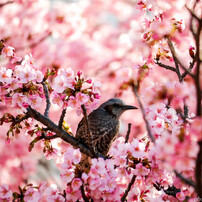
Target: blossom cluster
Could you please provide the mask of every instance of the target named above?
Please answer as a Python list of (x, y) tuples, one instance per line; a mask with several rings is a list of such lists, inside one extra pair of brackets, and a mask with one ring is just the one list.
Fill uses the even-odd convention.
[[(26, 109), (29, 105), (35, 108), (40, 108), (44, 97), (43, 89), (41, 84), (47, 80), (47, 79), (34, 63), (34, 61), (31, 54), (25, 56), (25, 58), (20, 65), (15, 65), (14, 70), (3, 67), (0, 68), (0, 80), (1, 84), (0, 89), (0, 97), (4, 104), (10, 104), (17, 109)], [(100, 82), (92, 82), (92, 79), (85, 80), (82, 77), (82, 72), (79, 71), (76, 76), (71, 68), (65, 69), (60, 69), (55, 77), (53, 86), (51, 90), (51, 97), (52, 103), (64, 108), (69, 107), (75, 108), (81, 111), (81, 105), (85, 104), (88, 111), (89, 112), (95, 108), (96, 102), (100, 97), (100, 92), (99, 87), (101, 86)], [(14, 48), (5, 46), (2, 51), (2, 56), (7, 57), (16, 57), (14, 52)]]
[(49, 201), (56, 201), (65, 202), (65, 198), (62, 194), (58, 192), (57, 188), (54, 184), (48, 187), (46, 182), (42, 182), (37, 186), (35, 186), (31, 184), (29, 184), (22, 188), (20, 186), (19, 189), (20, 193), (16, 192), (12, 192), (10, 188), (6, 185), (5, 184), (0, 186), (0, 199), (4, 201), (18, 200), (21, 197), (23, 197), (24, 201), (27, 202)]
[[(81, 195), (81, 187), (83, 185), (86, 196), (90, 197), (94, 200), (112, 201), (116, 200), (119, 201), (124, 193), (133, 176), (135, 176), (135, 181), (128, 196), (128, 200), (134, 201), (145, 200), (159, 199), (159, 201), (169, 200), (173, 200), (173, 196), (167, 196), (163, 190), (169, 189), (169, 186), (175, 185), (182, 190), (175, 196), (181, 201), (184, 199), (186, 195), (191, 195), (193, 192), (187, 191), (187, 187), (183, 185), (176, 180), (172, 170), (168, 170), (161, 166), (161, 156), (158, 149), (156, 151), (149, 141), (133, 139), (132, 143), (125, 143), (125, 138), (119, 137), (113, 144), (109, 152), (109, 154), (112, 158), (105, 160), (101, 158), (95, 159), (91, 159), (91, 165), (90, 170), (83, 172), (80, 166), (81, 158), (81, 154), (79, 150), (74, 150), (73, 148), (69, 148), (64, 155), (64, 160), (61, 166), (61, 175), (63, 182), (67, 185), (66, 193), (67, 191), (67, 196), (74, 200), (80, 199)], [(158, 191), (153, 184), (159, 185), (162, 188)], [(167, 145), (163, 144), (165, 148)]]
[[(44, 77), (43, 73), (34, 65), (34, 62), (31, 54), (25, 56), (24, 60), (20, 62), (20, 65), (15, 65), (15, 69), (8, 69), (5, 67), (1, 67), (0, 70), (1, 93), (0, 95), (1, 99), (5, 105), (9, 104), (19, 110), (24, 109), (30, 105), (31, 105), (35, 108), (39, 108), (43, 99), (44, 96), (42, 87), (38, 85), (38, 84), (42, 82)], [(6, 57), (16, 57), (14, 53), (14, 49), (10, 47), (5, 46), (2, 51), (2, 55)]]
[(66, 68), (68, 69), (60, 69), (57, 74), (54, 80), (53, 90), (51, 94), (52, 103), (56, 104), (60, 107), (61, 107), (65, 108), (69, 106), (73, 108), (79, 109), (81, 110), (80, 106), (85, 104), (86, 108), (88, 111), (88, 113), (92, 111), (95, 108), (96, 102), (100, 97), (100, 91), (99, 89), (101, 85), (98, 81), (93, 83), (91, 79), (85, 80), (82, 76), (82, 72), (79, 71), (76, 76), (74, 73), (72, 69), (70, 68)]
[[(113, 0), (113, 2), (96, 0), (91, 1), (85, 0), (74, 2), (39, 0), (29, 1), (23, 0), (3, 1), (0, 5), (0, 39), (4, 39), (7, 46), (0, 44), (0, 92), (0, 99), (6, 107), (1, 107), (2, 112), (6, 113), (2, 120), (8, 121), (14, 119), (8, 112), (10, 106), (23, 112), (29, 105), (42, 111), (42, 102), (45, 98), (42, 82), (45, 81), (53, 103), (62, 108), (70, 107), (76, 109), (78, 114), (82, 113), (80, 105), (85, 104), (88, 113), (93, 110), (99, 97), (101, 89), (103, 99), (118, 95), (125, 100), (136, 101), (132, 93), (128, 91), (120, 92), (123, 88), (128, 89), (128, 85), (123, 84), (122, 89), (117, 89), (120, 83), (137, 80), (138, 91), (146, 107), (147, 120), (157, 143), (153, 144), (148, 140), (141, 114), (139, 109), (135, 114), (123, 117), (123, 126), (120, 131), (122, 136), (126, 120), (132, 123), (130, 138), (131, 142), (125, 143), (125, 138), (118, 138), (111, 147), (109, 160), (92, 159), (90, 172), (80, 173), (81, 152), (68, 148), (65, 154), (64, 161), (60, 168), (61, 177), (65, 185), (60, 192), (58, 187), (46, 185), (46, 188), (39, 188), (44, 185), (38, 182), (39, 186), (26, 186), (17, 193), (13, 190), (19, 185), (23, 186), (25, 181), (30, 181), (30, 171), (36, 171), (37, 160), (30, 157), (35, 150), (39, 156), (42, 147), (37, 147), (30, 153), (25, 145), (29, 144), (31, 137), (20, 135), (10, 144), (4, 144), (6, 127), (2, 127), (0, 146), (0, 200), (7, 201), (24, 197), (24, 201), (55, 201), (82, 200), (82, 184), (87, 197), (99, 201), (119, 201), (135, 175), (135, 182), (131, 187), (126, 200), (131, 201), (179, 201), (197, 199), (196, 193), (193, 188), (187, 185), (174, 175), (174, 169), (186, 178), (194, 181), (194, 165), (199, 147), (197, 142), (202, 140), (201, 118), (194, 115), (196, 99), (194, 81), (188, 74), (179, 84), (176, 72), (172, 71), (175, 66), (168, 42), (168, 38), (172, 41), (177, 57), (186, 68), (195, 75), (196, 64), (197, 42), (191, 32), (196, 32), (200, 24), (194, 22), (201, 18), (201, 6), (200, 1), (174, 0), (141, 0), (135, 1)], [(57, 163), (63, 154), (61, 141), (51, 140), (45, 140), (47, 156), (56, 158)], [(43, 72), (47, 67), (57, 69), (57, 74), (55, 78), (47, 79)], [(29, 126), (35, 127), (32, 134), (29, 127), (30, 136), (34, 135), (41, 136), (41, 126), (36, 127), (31, 119)], [(82, 77), (81, 71), (98, 80), (102, 81), (103, 85), (100, 90), (100, 83)], [(173, 184), (178, 190), (175, 196), (165, 194)], [(76, 115), (72, 114), (69, 122), (72, 128), (77, 127)], [(20, 56), (30, 51), (37, 62), (35, 66), (31, 55), (27, 55), (23, 61)], [(14, 131), (19, 131), (24, 125), (17, 124)], [(160, 62), (171, 70), (159, 67)], [(51, 181), (51, 177), (57, 175), (55, 171), (46, 181)], [(55, 135), (51, 131), (47, 131), (48, 135)], [(68, 67), (75, 67), (74, 72)], [(180, 66), (180, 74), (184, 72)], [(54, 121), (59, 118), (54, 116)]]
[(195, 159), (197, 155), (199, 149), (197, 143), (197, 138), (193, 136), (190, 130), (190, 123), (184, 123), (183, 120), (176, 112), (172, 107), (166, 107), (166, 104), (161, 103), (150, 105), (147, 109), (147, 118), (149, 121), (150, 128), (152, 133), (156, 140), (156, 144), (155, 148), (159, 153), (159, 158), (167, 165), (166, 168), (171, 170), (174, 168), (180, 171), (184, 171), (188, 169), (193, 170), (194, 168)]
[[(175, 176), (172, 169), (168, 169), (163, 166), (161, 153), (165, 153), (165, 151), (159, 151), (160, 146), (158, 140), (156, 146), (153, 146), (147, 139), (133, 139), (132, 142), (125, 142), (125, 138), (119, 137), (113, 144), (109, 152), (111, 158), (104, 160), (103, 158), (93, 159), (89, 161), (91, 165), (89, 169), (84, 172), (80, 165), (82, 161), (83, 156), (78, 149), (68, 148), (64, 154), (64, 158), (60, 166), (60, 172), (61, 178), (64, 183), (65, 194), (60, 193), (54, 185), (49, 186), (45, 183), (41, 183), (38, 187), (28, 186), (23, 189), (24, 199), (26, 201), (30, 201), (34, 200), (38, 201), (44, 199), (51, 201), (66, 201), (74, 201), (82, 199), (82, 188), (86, 197), (91, 198), (94, 200), (113, 201), (120, 201), (131, 180), (135, 177), (135, 181), (131, 188), (127, 198), (130, 201), (138, 201), (143, 200), (147, 201), (158, 200), (159, 201), (174, 200), (174, 196), (166, 194), (166, 190), (173, 185), (180, 190), (176, 193), (176, 198), (180, 201), (184, 200), (185, 196), (194, 197), (194, 192), (188, 189), (188, 186), (184, 184), (178, 179)], [(2, 185), (0, 191), (0, 199), (8, 200), (12, 199), (12, 192), (7, 185)], [(163, 146), (168, 152), (169, 150), (170, 142), (162, 141)], [(188, 177), (194, 176), (190, 168), (184, 172)], [(172, 153), (167, 152), (166, 156), (173, 158)], [(186, 149), (183, 145), (178, 145), (175, 147)], [(18, 196), (16, 192), (14, 196)]]

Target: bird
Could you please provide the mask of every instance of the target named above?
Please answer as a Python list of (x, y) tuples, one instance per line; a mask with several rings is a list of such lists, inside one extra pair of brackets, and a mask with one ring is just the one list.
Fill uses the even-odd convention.
[[(89, 148), (92, 144), (94, 147), (96, 152), (97, 152), (105, 156), (108, 152), (112, 143), (116, 138), (118, 134), (119, 130), (119, 124), (120, 126), (119, 119), (120, 117), (123, 113), (124, 112), (128, 110), (137, 109), (137, 107), (129, 105), (127, 105), (120, 99), (116, 98), (112, 98), (102, 104), (88, 115), (89, 128), (91, 132), (91, 139), (89, 139), (89, 138), (86, 121), (84, 117), (83, 118), (79, 123), (78, 126), (75, 137), (86, 146)], [(88, 141), (93, 141), (91, 142)]]

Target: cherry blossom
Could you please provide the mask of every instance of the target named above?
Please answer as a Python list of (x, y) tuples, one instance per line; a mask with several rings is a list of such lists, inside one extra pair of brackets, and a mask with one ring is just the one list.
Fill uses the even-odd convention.
[(9, 46), (5, 47), (4, 47), (1, 54), (3, 55), (1, 56), (8, 57), (14, 56), (14, 51), (15, 49), (13, 47)]
[[(201, 122), (201, 75), (199, 68), (201, 64), (200, 57), (200, 40), (196, 37), (200, 36), (201, 8), (199, 1), (175, 0), (169, 1), (155, 0), (135, 1), (113, 0), (112, 2), (96, 0), (92, 1), (86, 0), (74, 2), (39, 0), (31, 1), (20, 0), (8, 1), (0, 2), (0, 90), (1, 112), (0, 123), (2, 127), (0, 138), (0, 200), (5, 201), (19, 200), (30, 201), (123, 201), (194, 201), (200, 199), (197, 194), (202, 194), (194, 188), (201, 184), (196, 176), (201, 148), (202, 133)], [(55, 125), (66, 134), (69, 139), (73, 138), (83, 114), (82, 105), (85, 105), (88, 114), (103, 102), (112, 97), (122, 98), (126, 102), (139, 108), (134, 112), (128, 112), (121, 117), (119, 134), (111, 145), (107, 158), (89, 158), (90, 166), (85, 172), (80, 166), (83, 156), (77, 145), (72, 145), (60, 138), (60, 133), (52, 131)], [(35, 110), (46, 122), (42, 122), (33, 118), (25, 119), (29, 109)], [(52, 121), (52, 126), (46, 127), (47, 121)], [(128, 122), (133, 125), (127, 130)], [(148, 134), (154, 138), (153, 143)], [(78, 141), (78, 146), (83, 143)]]
[(12, 73), (13, 73), (11, 69), (6, 69), (5, 67), (1, 67), (0, 72), (0, 80), (1, 82), (10, 84), (12, 81), (11, 77)]
[(3, 200), (10, 200), (12, 196), (12, 192), (8, 186), (9, 185), (4, 184), (0, 186), (0, 199)]
[(35, 189), (33, 188), (29, 188), (25, 193), (25, 195), (24, 200), (28, 202), (35, 201), (39, 201), (41, 197), (40, 193)]

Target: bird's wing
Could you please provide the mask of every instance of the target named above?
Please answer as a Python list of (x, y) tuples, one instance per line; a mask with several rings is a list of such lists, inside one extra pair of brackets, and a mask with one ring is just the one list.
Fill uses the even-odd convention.
[[(79, 123), (77, 129), (78, 132), (79, 130), (84, 123), (85, 125), (85, 121), (84, 116), (81, 121)], [(77, 132), (76, 131), (76, 133), (77, 133)]]

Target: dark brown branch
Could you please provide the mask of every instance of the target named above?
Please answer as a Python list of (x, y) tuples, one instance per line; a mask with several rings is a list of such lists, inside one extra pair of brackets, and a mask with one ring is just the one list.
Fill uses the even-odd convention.
[(137, 98), (139, 104), (143, 117), (143, 118), (145, 122), (148, 134), (152, 142), (155, 143), (155, 140), (152, 134), (151, 129), (149, 125), (149, 123), (147, 119), (146, 118), (146, 114), (142, 103), (138, 93), (137, 90), (136, 86), (133, 84), (132, 89), (134, 93)]
[(47, 136), (43, 134), (43, 135), (40, 136), (35, 138), (32, 142), (36, 142), (35, 143), (39, 141), (44, 139), (45, 140), (50, 140), (55, 139), (60, 137), (56, 135), (48, 136)]
[(16, 118), (13, 122), (14, 126), (15, 125), (29, 118), (30, 116), (26, 114), (24, 116), (20, 118)]
[(0, 4), (0, 8), (8, 4), (14, 3), (14, 1), (10, 1)]
[[(200, 39), (202, 27), (202, 18), (199, 23), (195, 39), (196, 45), (196, 54), (195, 56), (197, 61), (195, 75), (195, 80), (196, 94), (197, 100), (196, 113), (197, 117), (201, 117), (202, 113), (202, 108), (201, 103), (202, 97), (201, 92), (200, 73), (201, 62), (200, 57)], [(196, 191), (197, 193), (199, 198), (202, 198), (202, 142), (201, 139), (198, 143), (199, 147), (199, 152), (197, 156), (196, 163), (195, 173), (196, 183)]]
[(163, 187), (160, 183), (156, 182), (157, 183), (153, 183), (153, 186), (159, 191), (163, 190), (165, 194), (166, 192), (167, 195), (171, 195), (175, 197), (176, 197), (176, 194), (182, 191), (180, 190), (182, 189), (177, 189), (174, 185), (170, 186), (170, 184), (167, 189), (164, 189), (164, 185)]
[(189, 185), (195, 188), (195, 183), (190, 179), (185, 178), (183, 175), (176, 170), (174, 170), (174, 172), (178, 178), (179, 178), (185, 183), (188, 185)]
[(169, 47), (171, 51), (176, 67), (176, 72), (179, 78), (180, 83), (182, 80), (182, 78), (179, 71), (179, 68), (178, 63), (182, 68), (183, 70), (193, 78), (196, 76), (190, 72), (180, 61), (177, 56), (173, 45), (169, 37), (167, 37)]
[(128, 130), (126, 135), (125, 142), (126, 144), (129, 140), (129, 138), (131, 130), (131, 125), (133, 124), (129, 123), (128, 124)]
[(166, 65), (162, 63), (161, 63), (158, 61), (156, 61), (156, 64), (160, 65), (159, 66), (172, 71), (176, 72), (176, 69), (175, 68), (168, 65)]
[(66, 109), (63, 109), (61, 114), (60, 119), (58, 124), (59, 128), (62, 128), (63, 123), (66, 112)]
[(200, 69), (201, 65), (200, 54), (201, 49), (200, 44), (200, 39), (202, 27), (202, 18), (200, 22), (201, 23), (199, 23), (196, 35), (196, 53), (195, 57), (197, 62), (196, 62), (195, 79), (195, 83), (197, 98), (197, 104), (196, 115), (200, 117), (202, 112), (201, 103), (202, 98), (201, 93), (200, 75)]
[(201, 198), (202, 198), (202, 140), (198, 142), (199, 148), (200, 148), (197, 156), (196, 165), (195, 171), (196, 185), (196, 192), (198, 193), (198, 197)]
[(46, 136), (44, 134), (43, 139), (48, 140), (50, 140), (55, 139), (60, 137), (58, 135)]
[[(194, 58), (192, 62), (190, 62), (190, 66), (189, 66), (188, 70), (190, 73), (193, 68), (195, 63), (195, 59)], [(185, 78), (188, 73), (186, 71), (181, 75), (183, 79)]]
[(84, 185), (82, 184), (80, 188), (83, 200), (86, 202), (89, 202), (89, 200), (87, 196), (85, 194)]
[(125, 201), (128, 194), (131, 189), (131, 188), (135, 181), (136, 177), (136, 175), (133, 175), (133, 176), (129, 184), (128, 185), (127, 189), (126, 189), (124, 194), (121, 199), (121, 202), (124, 202)]
[[(200, 69), (201, 63), (200, 52), (201, 50), (200, 45), (201, 45), (200, 41), (202, 26), (202, 15), (201, 18), (200, 18), (195, 15), (194, 11), (197, 4), (198, 3), (201, 1), (195, 0), (194, 5), (192, 10), (187, 8), (191, 15), (190, 22), (190, 29), (192, 33), (195, 40), (196, 53), (195, 55), (196, 67), (194, 80), (196, 91), (197, 102), (196, 107), (196, 115), (197, 117), (201, 117), (202, 113), (202, 108), (201, 103), (202, 97), (201, 93), (200, 74)], [(202, 141), (199, 141), (198, 143), (199, 147), (199, 151), (196, 160), (195, 174), (196, 182), (195, 188), (199, 198), (202, 198)], [(196, 19), (198, 23), (198, 26), (196, 30), (195, 31), (193, 26), (194, 19)]]
[(38, 112), (30, 107), (28, 109), (27, 107), (27, 112), (26, 114), (30, 117), (31, 117), (40, 122), (50, 129), (51, 131), (55, 132), (57, 136), (58, 136), (66, 142), (69, 143), (76, 148), (79, 148), (81, 152), (93, 158), (100, 157), (105, 158), (104, 156), (98, 153), (94, 154), (93, 155), (92, 151), (80, 142), (76, 138), (72, 136), (67, 132), (60, 128), (53, 122), (47, 117)]
[(48, 117), (49, 115), (48, 116), (51, 104), (50, 100), (49, 95), (48, 89), (44, 81), (42, 83), (45, 95), (46, 99), (46, 108), (44, 114), (44, 116)]
[(33, 140), (32, 141), (29, 145), (29, 151), (31, 151), (36, 143), (42, 140), (51, 140), (59, 137), (56, 135), (50, 136), (46, 136), (44, 132), (43, 132), (41, 136), (38, 136)]
[(85, 123), (87, 128), (88, 138), (89, 141), (87, 141), (91, 144), (89, 146), (92, 153), (95, 154), (96, 152), (96, 150), (93, 144), (92, 137), (92, 132), (91, 132), (88, 118), (87, 111), (84, 104), (83, 106), (82, 104), (81, 108), (82, 108), (85, 121)]
[(181, 192), (181, 190), (176, 188), (173, 184), (172, 186), (168, 186), (168, 188), (166, 189), (163, 188), (163, 190), (167, 195), (171, 195), (175, 197), (176, 197), (176, 194), (180, 192)]
[(171, 51), (175, 64), (176, 68), (176, 72), (180, 82), (182, 82), (183, 79), (182, 79), (179, 67), (180, 62), (179, 61), (176, 55), (174, 47), (169, 37), (167, 38), (168, 42), (168, 45)]
[(186, 6), (188, 5), (185, 5), (186, 9), (190, 12), (191, 16), (192, 16), (198, 21), (200, 21), (200, 18), (197, 16), (196, 15), (191, 9)]

